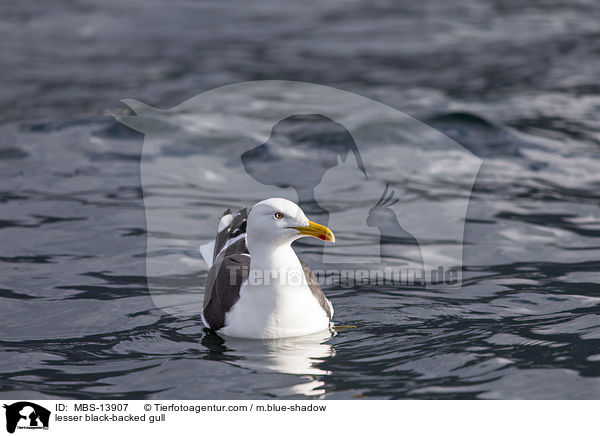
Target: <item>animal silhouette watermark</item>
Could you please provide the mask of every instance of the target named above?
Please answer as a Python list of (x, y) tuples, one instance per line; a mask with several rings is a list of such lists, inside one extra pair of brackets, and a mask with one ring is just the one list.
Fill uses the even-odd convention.
[[(433, 287), (461, 285), (464, 232), (471, 189), (482, 160), (439, 131), (387, 105), (347, 91), (309, 83), (285, 81), (254, 81), (228, 85), (202, 93), (171, 109), (161, 110), (133, 100), (124, 100), (136, 115), (117, 117), (122, 123), (145, 134), (141, 163), (141, 175), (147, 226), (146, 272), (148, 286), (155, 305), (174, 315), (192, 315), (201, 311), (202, 282), (198, 280), (198, 272), (205, 269), (214, 252), (206, 245), (215, 240), (215, 229), (225, 209), (240, 210), (267, 198), (285, 198), (298, 204), (310, 218), (332, 229), (337, 243), (324, 246), (322, 241), (306, 238), (294, 242), (295, 250), (320, 281), (334, 280), (342, 287), (366, 283)], [(165, 286), (178, 290), (179, 300), (175, 304), (173, 294), (164, 292)], [(262, 277), (270, 277), (274, 272), (266, 271)]]
[(14, 433), (16, 429), (48, 429), (51, 412), (45, 408), (35, 403), (25, 401), (21, 401), (8, 405), (4, 404), (6, 419), (6, 429), (8, 433)]

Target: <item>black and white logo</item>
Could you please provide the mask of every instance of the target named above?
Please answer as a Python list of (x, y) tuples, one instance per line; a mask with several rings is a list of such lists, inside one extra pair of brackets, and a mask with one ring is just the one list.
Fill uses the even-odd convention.
[(8, 405), (4, 405), (6, 417), (6, 430), (10, 433), (14, 433), (16, 429), (48, 429), (50, 415), (50, 411), (43, 407), (31, 402), (22, 401)]

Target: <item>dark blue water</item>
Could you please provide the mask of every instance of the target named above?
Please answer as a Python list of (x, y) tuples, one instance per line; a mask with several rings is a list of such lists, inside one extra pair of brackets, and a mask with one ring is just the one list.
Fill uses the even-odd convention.
[[(0, 4), (0, 56), (3, 71), (0, 90), (0, 317), (0, 396), (7, 398), (178, 398), (201, 399), (285, 398), (600, 398), (600, 86), (600, 46), (599, 7), (593, 2), (516, 1), (444, 2), (305, 2), (298, 4), (227, 2), (90, 2), (78, 0), (44, 4), (16, 2)], [(463, 287), (451, 289), (332, 287), (325, 290), (335, 308), (335, 323), (357, 327), (338, 331), (338, 335), (266, 342), (225, 339), (205, 334), (197, 316), (177, 317), (155, 306), (146, 279), (147, 227), (140, 170), (143, 135), (116, 122), (110, 114), (128, 114), (121, 98), (134, 98), (165, 109), (205, 91), (228, 83), (260, 79), (298, 80), (337, 87), (384, 102), (431, 125), (484, 160), (470, 198), (463, 257)], [(196, 239), (212, 233), (215, 225), (206, 212), (220, 210), (245, 198), (197, 192), (188, 205), (197, 222)], [(174, 217), (173, 228), (162, 236), (173, 243), (163, 260), (199, 257)], [(455, 188), (421, 181), (411, 184), (410, 199), (442, 200)], [(177, 295), (176, 284), (164, 283), (163, 293)], [(206, 271), (198, 266), (198, 299)], [(165, 199), (183, 192), (162, 193)]]

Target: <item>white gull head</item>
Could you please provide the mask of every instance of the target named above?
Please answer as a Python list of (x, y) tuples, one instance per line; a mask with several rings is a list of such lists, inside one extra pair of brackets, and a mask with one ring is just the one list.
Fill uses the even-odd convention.
[(288, 246), (295, 240), (304, 236), (312, 236), (327, 241), (336, 241), (333, 233), (325, 227), (309, 221), (300, 207), (291, 201), (281, 198), (269, 198), (254, 205), (249, 212), (247, 223), (247, 237), (248, 249), (251, 255), (258, 250), (262, 251), (266, 247), (271, 249), (280, 246)]

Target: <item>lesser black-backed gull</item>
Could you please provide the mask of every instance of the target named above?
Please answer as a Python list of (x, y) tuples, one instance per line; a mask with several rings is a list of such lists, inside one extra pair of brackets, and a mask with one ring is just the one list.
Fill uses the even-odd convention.
[(253, 205), (248, 213), (245, 208), (234, 214), (228, 209), (221, 218), (212, 256), (204, 251), (203, 255), (210, 265), (205, 292), (202, 319), (205, 325), (218, 333), (233, 337), (269, 339), (307, 335), (328, 329), (333, 315), (333, 307), (322, 291), (314, 275), (307, 265), (299, 259), (291, 246), (292, 242), (303, 236), (312, 236), (322, 240), (334, 242), (334, 234), (326, 227), (309, 221), (299, 206), (288, 200), (280, 198), (271, 198)]

